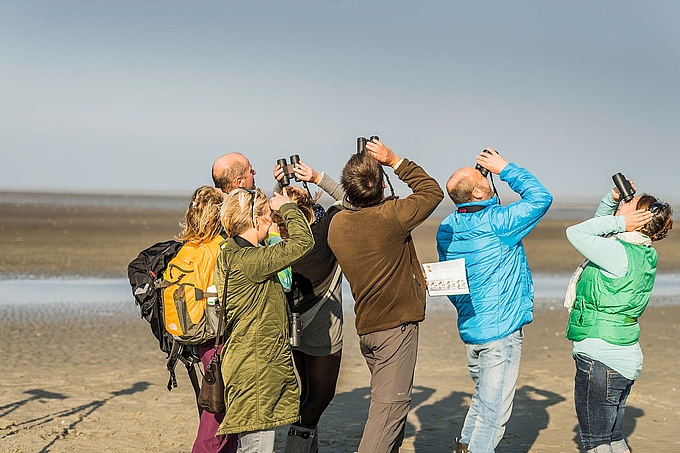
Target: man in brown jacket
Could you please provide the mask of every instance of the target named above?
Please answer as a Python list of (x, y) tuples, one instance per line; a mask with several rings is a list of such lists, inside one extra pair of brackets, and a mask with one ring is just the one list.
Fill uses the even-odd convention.
[[(328, 241), (349, 283), (355, 302), (356, 328), (360, 338), (360, 346), (371, 374), (371, 399), (368, 418), (360, 444), (358, 453), (386, 453), (398, 451), (403, 439), (406, 418), (410, 407), (418, 340), (418, 323), (424, 319), (426, 289), (422, 269), (418, 260), (411, 236), (411, 231), (428, 218), (445, 196), (437, 182), (415, 163), (397, 156), (381, 142), (376, 140), (366, 143), (366, 151), (352, 156), (343, 169), (341, 179), (349, 209), (335, 215), (330, 225)], [(397, 177), (408, 185), (413, 193), (406, 198), (384, 197), (383, 166), (392, 167)]]

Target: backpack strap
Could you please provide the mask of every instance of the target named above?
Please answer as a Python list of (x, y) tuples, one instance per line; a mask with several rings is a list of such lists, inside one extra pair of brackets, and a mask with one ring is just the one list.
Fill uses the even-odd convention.
[[(186, 346), (176, 341), (173, 341), (172, 348), (168, 356), (166, 367), (170, 375), (167, 387), (168, 391), (171, 391), (172, 389), (177, 387), (177, 383), (175, 369), (178, 360), (182, 362), (185, 366), (197, 400), (200, 392), (200, 386), (195, 365), (201, 360), (189, 353), (187, 354), (184, 352), (187, 351)], [(199, 406), (199, 418), (202, 410)]]
[(171, 391), (172, 389), (177, 387), (177, 382), (175, 373), (175, 369), (177, 362), (181, 355), (184, 346), (177, 341), (173, 341), (172, 348), (170, 352), (166, 363), (166, 367), (170, 375), (170, 377), (167, 386), (168, 391)]
[[(198, 399), (200, 391), (200, 385), (196, 371), (195, 363), (191, 362), (188, 362), (185, 364), (187, 369), (188, 375), (195, 393), (197, 405), (198, 405)], [(198, 407), (199, 417), (200, 417), (203, 411), (202, 407)]]
[(162, 278), (159, 278), (154, 281), (154, 285), (155, 289), (162, 290), (170, 286), (172, 284), (171, 283), (167, 281), (161, 277)]
[[(195, 395), (197, 404), (198, 405), (198, 399), (200, 391), (200, 385), (198, 377), (196, 371), (196, 365), (201, 362), (198, 356), (194, 355), (191, 349), (185, 345), (183, 345), (183, 350), (178, 359), (183, 362), (187, 371), (190, 381), (194, 390)], [(203, 408), (198, 407), (199, 418), (203, 412)]]

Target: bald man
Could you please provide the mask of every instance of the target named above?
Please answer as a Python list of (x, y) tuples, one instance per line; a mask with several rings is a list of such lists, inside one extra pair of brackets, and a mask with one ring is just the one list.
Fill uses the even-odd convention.
[(533, 282), (521, 240), (534, 228), (547, 211), (552, 202), (552, 197), (545, 187), (529, 172), (513, 163), (509, 163), (494, 150), (488, 147), (477, 159), (477, 164), (495, 174), (520, 196), (520, 200), (507, 206), (501, 206), (486, 177), (477, 168), (465, 167), (458, 170), (448, 180), (446, 188), (457, 209), (440, 224), (437, 234), (437, 248), (440, 261), (464, 258), (470, 294), (447, 296), (457, 309), (459, 334), (467, 349), (468, 368), (475, 385), (475, 391), (462, 430), (460, 440), (456, 439), (456, 452), (491, 453), (503, 437), (506, 423), (510, 417), (519, 369), (523, 336), (522, 327), (533, 320)]
[(223, 155), (214, 162), (212, 169), (212, 176), (215, 187), (221, 189), (224, 193), (228, 193), (232, 190), (240, 187), (252, 190), (256, 189), (254, 177), (256, 173), (249, 161), (244, 155), (235, 152)]

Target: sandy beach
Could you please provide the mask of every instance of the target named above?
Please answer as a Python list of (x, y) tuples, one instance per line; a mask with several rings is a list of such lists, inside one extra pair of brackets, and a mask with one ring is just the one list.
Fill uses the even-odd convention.
[[(0, 452), (190, 452), (198, 421), (192, 388), (181, 366), (177, 370), (179, 387), (168, 393), (164, 357), (130, 297), (105, 307), (80, 303), (46, 304), (2, 300), (0, 304), (0, 330), (4, 339), (1, 348), (4, 366), (0, 370)], [(182, 211), (121, 207), (73, 207), (0, 203), (0, 277), (63, 276), (125, 278), (127, 264), (142, 249), (177, 233)], [(527, 326), (514, 410), (498, 452), (580, 452), (572, 395), (574, 368), (569, 343), (564, 337), (566, 311), (537, 309), (534, 322)], [(473, 387), (466, 368), (465, 349), (457, 334), (455, 309), (430, 310), (422, 326), (414, 395), (402, 452), (452, 452), (454, 436), (459, 434)], [(680, 303), (675, 305), (650, 307), (640, 319), (645, 366), (629, 397), (625, 432), (632, 451), (675, 452), (680, 446), (676, 430), (680, 419), (680, 367), (674, 353), (680, 346)], [(320, 423), (320, 452), (356, 452), (368, 409), (369, 373), (359, 351), (352, 313), (346, 313), (344, 354), (337, 394)], [(533, 273), (569, 274), (581, 259), (564, 238), (564, 228), (577, 222), (546, 219), (524, 241)], [(680, 234), (676, 230), (658, 244), (660, 273), (680, 273)], [(431, 218), (413, 234), (422, 262), (436, 260), (434, 235), (440, 219)], [(284, 429), (278, 429), (277, 452), (283, 452)]]

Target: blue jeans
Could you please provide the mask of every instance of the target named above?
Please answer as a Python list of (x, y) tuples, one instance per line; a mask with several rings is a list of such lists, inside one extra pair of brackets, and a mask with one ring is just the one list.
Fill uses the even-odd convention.
[(238, 444), (237, 453), (271, 453), (274, 451), (275, 437), (275, 430), (271, 429), (269, 430), (265, 430), (241, 433), (238, 434)]
[(468, 445), (469, 451), (476, 453), (492, 453), (502, 438), (505, 431), (505, 426), (511, 414), (519, 369), (523, 336), (522, 328), (504, 338), (484, 344), (466, 344), (469, 372), (475, 384), (474, 395), (462, 429), (460, 442)]
[(581, 441), (585, 450), (596, 452), (622, 452), (628, 450), (623, 437), (623, 423), (625, 411), (626, 401), (634, 381), (626, 378), (617, 372), (598, 361), (577, 353), (574, 357), (576, 367), (574, 397)]

